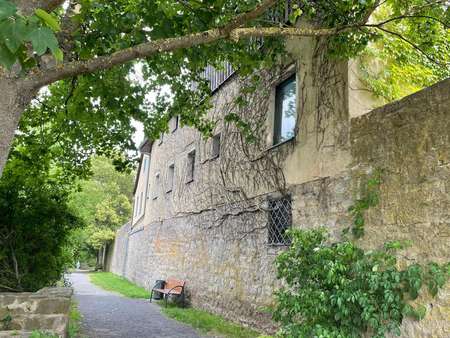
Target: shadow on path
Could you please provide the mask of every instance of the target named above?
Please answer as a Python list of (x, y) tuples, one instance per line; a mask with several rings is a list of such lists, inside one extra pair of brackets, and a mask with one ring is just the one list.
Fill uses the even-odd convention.
[(75, 290), (75, 298), (78, 303), (78, 307), (83, 317), (81, 327), (82, 335), (92, 338), (107, 338), (111, 337), (130, 338), (177, 337), (190, 338), (201, 338), (193, 329), (178, 322), (170, 319), (161, 314), (160, 310), (158, 305), (152, 304), (147, 300), (127, 298), (112, 292), (106, 291), (92, 284), (89, 280), (88, 274), (84, 273), (71, 273), (70, 279)]

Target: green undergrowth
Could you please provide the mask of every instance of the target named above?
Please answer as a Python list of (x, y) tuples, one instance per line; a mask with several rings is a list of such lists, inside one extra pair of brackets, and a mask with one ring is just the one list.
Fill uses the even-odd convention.
[(234, 338), (250, 338), (257, 337), (262, 338), (261, 334), (254, 330), (236, 324), (226, 320), (223, 318), (205, 311), (193, 308), (182, 308), (178, 307), (174, 304), (169, 304), (167, 308), (162, 305), (162, 312), (168, 317), (189, 325), (198, 330), (200, 333), (215, 337)]
[(69, 316), (69, 317), (68, 338), (81, 338), (80, 335), (80, 328), (81, 318), (82, 320), (81, 314), (78, 309), (78, 304), (74, 301), (72, 301)]
[(131, 298), (149, 298), (150, 294), (145, 288), (138, 286), (126, 279), (109, 272), (97, 272), (88, 274), (92, 283), (106, 290), (116, 292), (124, 296)]

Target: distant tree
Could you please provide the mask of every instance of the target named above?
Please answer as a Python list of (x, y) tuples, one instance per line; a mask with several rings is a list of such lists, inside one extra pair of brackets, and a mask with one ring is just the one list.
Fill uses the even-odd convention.
[(79, 183), (80, 191), (72, 194), (70, 204), (77, 211), (77, 215), (87, 224), (86, 228), (76, 232), (75, 236), (84, 240), (79, 242), (80, 247), (77, 251), (81, 260), (87, 260), (94, 255), (97, 257), (97, 263), (98, 267), (103, 267), (105, 256), (108, 246), (114, 238), (116, 230), (130, 219), (132, 210), (131, 203), (132, 197), (133, 179), (131, 174), (117, 172), (110, 159), (99, 157), (94, 157), (92, 161), (92, 177)]

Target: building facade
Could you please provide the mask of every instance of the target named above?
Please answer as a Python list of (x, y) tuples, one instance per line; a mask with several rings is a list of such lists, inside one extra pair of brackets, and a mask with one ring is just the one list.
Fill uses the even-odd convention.
[[(361, 86), (354, 62), (328, 60), (321, 40), (303, 38), (289, 40), (286, 55), (279, 68), (260, 73), (262, 86), (245, 97), (246, 105), (237, 105), (236, 101), (247, 81), (231, 71), (226, 75), (216, 76), (212, 108), (208, 117), (217, 122), (213, 138), (206, 139), (196, 130), (181, 126), (177, 118), (170, 120), (169, 131), (158, 140), (145, 142), (141, 148), (142, 156), (136, 181), (133, 220), (119, 230), (109, 258), (110, 270), (150, 289), (155, 280), (173, 277), (186, 280), (189, 299), (194, 305), (237, 321), (270, 330), (274, 326), (266, 309), (273, 304), (272, 294), (278, 284), (273, 263), (278, 253), (289, 245), (284, 231), (291, 227), (309, 228), (327, 226), (335, 238), (351, 223), (347, 209), (358, 196), (361, 186), (373, 170), (380, 168), (385, 172), (380, 190), (380, 205), (367, 212), (366, 234), (360, 245), (373, 249), (390, 239), (411, 239), (415, 245), (407, 253), (413, 260), (445, 262), (450, 258), (448, 238), (450, 224), (450, 79), (395, 103), (373, 110), (377, 103)], [(406, 322), (403, 337), (447, 337), (450, 329), (448, 322), (449, 300), (447, 287), (436, 299), (425, 298), (429, 313), (422, 323)], [(240, 128), (223, 118), (236, 111), (244, 123)]]

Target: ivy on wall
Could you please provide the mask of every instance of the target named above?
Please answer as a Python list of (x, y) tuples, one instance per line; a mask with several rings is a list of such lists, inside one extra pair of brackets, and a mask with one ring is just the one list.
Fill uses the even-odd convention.
[[(426, 308), (421, 305), (412, 306), (412, 301), (416, 299), (424, 287), (433, 297), (444, 286), (450, 275), (450, 263), (441, 265), (432, 262), (422, 265), (415, 263), (403, 269), (399, 268), (396, 253), (412, 244), (406, 241), (394, 241), (385, 243), (382, 248), (375, 250), (363, 250), (348, 235), (340, 242), (331, 242), (327, 230), (323, 228), (305, 230), (295, 229), (290, 231), (292, 243), (288, 250), (278, 256), (276, 262), (278, 278), (283, 281), (283, 286), (275, 294), (277, 303), (273, 315), (274, 319), (282, 325), (278, 336), (285, 337), (315, 337), (332, 338), (361, 337), (368, 332), (373, 337), (385, 337), (386, 333), (400, 334), (400, 327), (405, 316), (421, 319), (425, 316)], [(364, 236), (364, 212), (379, 202), (378, 187), (381, 182), (381, 171), (377, 171), (369, 180), (362, 195), (349, 210), (353, 217), (353, 224), (346, 232), (350, 230), (356, 239)]]

